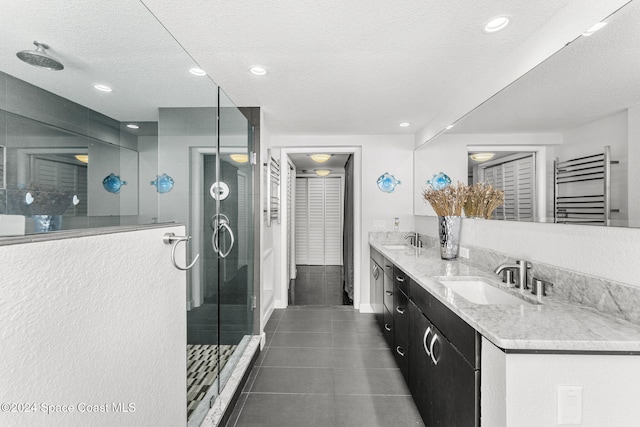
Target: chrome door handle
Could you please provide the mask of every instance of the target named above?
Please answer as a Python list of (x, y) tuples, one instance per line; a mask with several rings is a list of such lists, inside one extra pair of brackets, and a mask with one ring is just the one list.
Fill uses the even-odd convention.
[(219, 252), (220, 257), (222, 258), (226, 258), (230, 253), (234, 245), (235, 241), (234, 235), (232, 230), (228, 224), (227, 222), (222, 222), (220, 227), (225, 227), (228, 231), (230, 235), (231, 241), (228, 250), (224, 253)]
[(437, 367), (438, 362), (435, 357), (433, 349), (436, 342), (438, 338), (437, 334), (434, 334), (434, 335), (430, 343), (429, 348), (430, 352), (430, 356), (435, 366), (436, 365)]
[(199, 254), (196, 255), (191, 264), (190, 264), (185, 267), (180, 267), (177, 263), (175, 257), (175, 253), (177, 246), (180, 242), (186, 242), (191, 239), (191, 236), (177, 236), (173, 233), (165, 233), (163, 237), (163, 242), (166, 244), (172, 244), (171, 255), (171, 261), (174, 267), (182, 271), (186, 271), (190, 269), (195, 265), (199, 258)]
[(429, 349), (427, 343), (428, 336), (431, 331), (431, 327), (429, 326), (425, 332), (423, 339), (423, 344), (426, 354), (431, 357), (431, 354)]

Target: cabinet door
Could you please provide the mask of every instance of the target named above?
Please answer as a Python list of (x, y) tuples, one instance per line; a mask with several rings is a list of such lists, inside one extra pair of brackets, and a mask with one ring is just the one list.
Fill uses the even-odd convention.
[(431, 425), (431, 408), (432, 398), (431, 387), (432, 367), (433, 363), (428, 355), (425, 351), (424, 341), (425, 335), (431, 336), (431, 332), (433, 328), (428, 320), (414, 304), (410, 301), (409, 305), (410, 327), (410, 338), (411, 345), (409, 349), (409, 380), (408, 384), (415, 403), (427, 427)]
[(475, 370), (463, 356), (457, 351), (455, 347), (444, 338), (438, 329), (432, 325), (432, 337), (427, 340), (432, 353), (431, 386), (432, 390), (431, 397), (432, 406), (431, 411), (431, 425), (444, 427), (455, 426), (479, 426), (478, 408), (479, 372)]
[(373, 258), (370, 258), (370, 281), (373, 294), (372, 302), (374, 312), (380, 328), (382, 329), (384, 326), (383, 297), (384, 293), (383, 282), (383, 278), (384, 274), (378, 263), (375, 262)]

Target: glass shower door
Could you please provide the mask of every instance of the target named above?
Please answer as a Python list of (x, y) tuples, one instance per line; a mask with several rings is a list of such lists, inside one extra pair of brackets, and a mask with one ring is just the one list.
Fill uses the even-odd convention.
[(217, 271), (219, 317), (218, 321), (219, 361), (220, 370), (219, 387), (223, 388), (253, 331), (253, 282), (254, 272), (253, 253), (254, 249), (253, 208), (253, 168), (251, 160), (252, 144), (251, 131), (247, 118), (231, 101), (221, 89), (219, 95), (219, 140), (217, 162), (217, 188), (220, 195), (217, 199), (217, 213), (211, 221), (213, 234), (212, 245), (218, 256)]

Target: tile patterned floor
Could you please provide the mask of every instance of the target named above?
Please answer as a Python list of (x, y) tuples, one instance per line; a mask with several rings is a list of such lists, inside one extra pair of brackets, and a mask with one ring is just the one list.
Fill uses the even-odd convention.
[(348, 306), (291, 306), (284, 310), (276, 310), (266, 326), (267, 342), (254, 367), (226, 427), (260, 426), (265, 427), (321, 427), (325, 426), (356, 427), (379, 427), (424, 426), (392, 354), (379, 330), (373, 315), (360, 313)]
[(218, 363), (220, 363), (219, 369), (222, 370), (235, 349), (236, 345), (187, 345), (187, 406), (187, 418), (189, 418), (199, 403), (205, 396), (210, 387), (213, 385), (218, 375)]
[(297, 276), (294, 282), (290, 305), (339, 305), (343, 303), (343, 289), (342, 266), (306, 265), (296, 265)]

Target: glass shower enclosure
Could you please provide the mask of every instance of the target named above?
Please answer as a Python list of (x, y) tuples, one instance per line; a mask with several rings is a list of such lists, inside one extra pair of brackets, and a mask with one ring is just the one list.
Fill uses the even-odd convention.
[(228, 379), (237, 360), (244, 350), (253, 331), (254, 284), (253, 257), (254, 248), (253, 167), (251, 159), (254, 148), (251, 128), (247, 119), (222, 90), (217, 88), (217, 107), (160, 108), (158, 139), (158, 176), (179, 166), (182, 176), (189, 182), (189, 190), (169, 198), (159, 198), (158, 210), (161, 222), (178, 218), (188, 224), (188, 233), (192, 238), (187, 258), (190, 263), (199, 253), (199, 260), (188, 272), (187, 303), (187, 347), (188, 355), (187, 392), (189, 425), (199, 425)]

